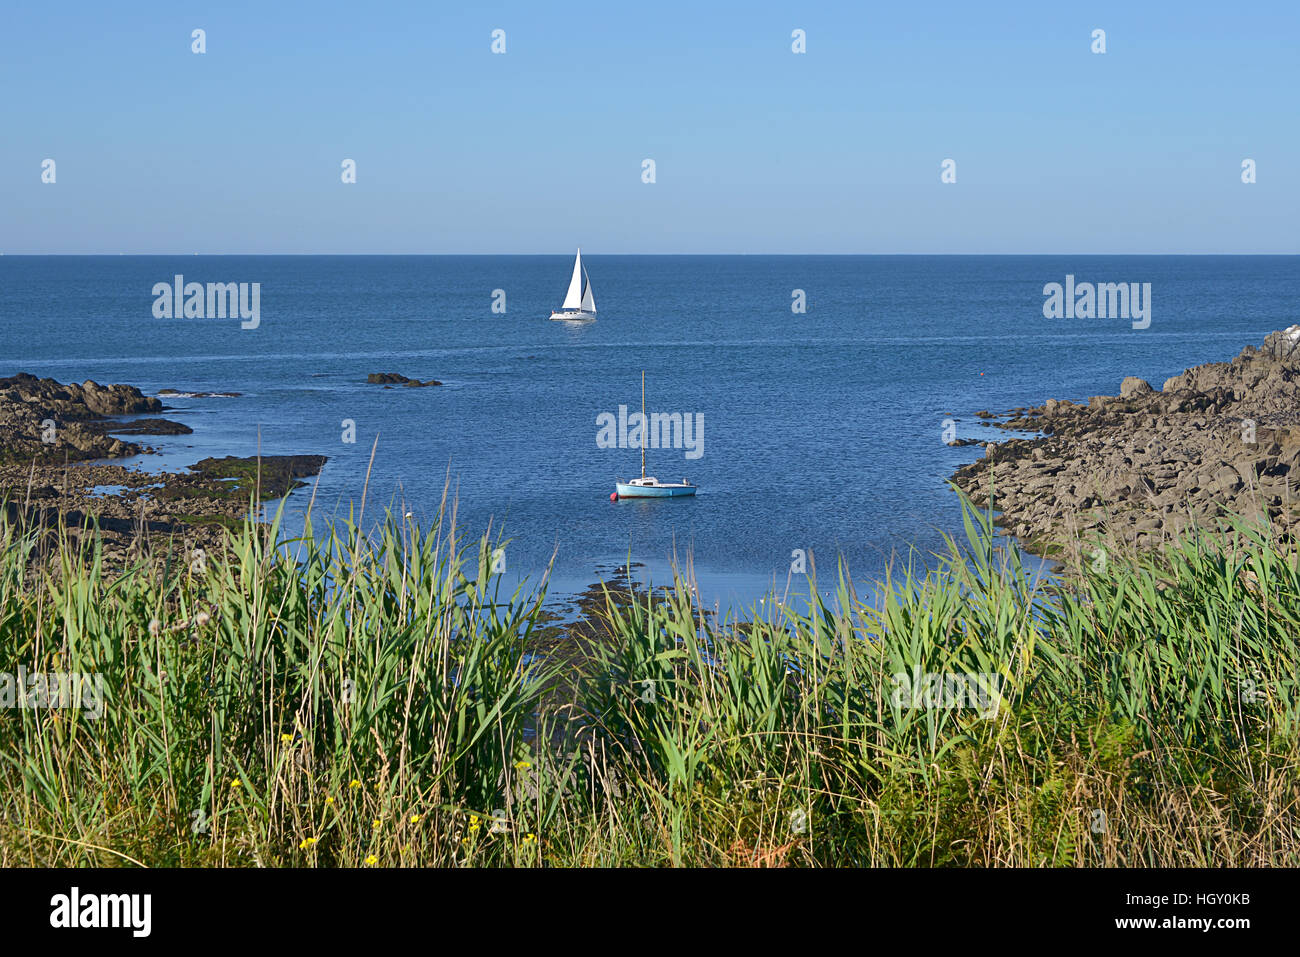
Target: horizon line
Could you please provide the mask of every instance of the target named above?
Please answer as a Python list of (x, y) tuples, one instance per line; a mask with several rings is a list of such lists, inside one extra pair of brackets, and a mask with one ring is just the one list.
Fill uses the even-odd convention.
[[(1018, 252), (978, 253), (956, 252), (930, 253), (922, 252), (870, 253), (818, 252), (796, 253), (748, 252), (682, 253), (653, 253), (637, 252), (595, 253), (598, 256), (680, 257), (735, 257), (739, 256), (799, 258), (810, 257), (965, 257), (978, 258), (1009, 257), (1038, 258), (1073, 256), (1112, 257), (1291, 257), (1300, 256), (1299, 250), (1291, 252), (1144, 252), (1108, 253), (1083, 251), (1022, 253)], [(105, 253), (101, 252), (11, 253), (0, 251), (0, 257), (29, 258), (77, 257), (86, 258), (197, 257), (326, 257), (349, 258), (382, 257), (436, 258), (441, 257), (492, 257), (496, 256), (529, 257), (569, 256), (567, 252), (426, 253), (422, 252), (336, 253), (308, 252), (261, 252), (253, 253), (231, 252), (210, 253), (188, 252), (133, 252)]]

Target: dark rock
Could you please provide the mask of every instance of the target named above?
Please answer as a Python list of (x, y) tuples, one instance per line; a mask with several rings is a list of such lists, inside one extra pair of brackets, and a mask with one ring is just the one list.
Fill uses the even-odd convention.
[(149, 418), (120, 421), (105, 420), (100, 422), (88, 423), (87, 427), (102, 434), (163, 435), (173, 435), (192, 434), (193, 429), (187, 425), (170, 420)]
[(157, 413), (163, 409), (158, 398), (147, 397), (134, 387), (123, 385), (104, 386), (92, 381), (64, 384), (49, 378), (40, 379), (25, 372), (0, 380), (0, 462), (43, 461), (73, 461), (134, 455), (141, 451), (139, 446), (115, 438), (107, 433), (114, 427), (108, 421), (111, 416)]
[(371, 384), (378, 384), (389, 385), (398, 384), (409, 387), (416, 387), (439, 386), (444, 384), (440, 381), (432, 379), (424, 381), (410, 378), (400, 374), (388, 372), (390, 373), (369, 373), (366, 381)]

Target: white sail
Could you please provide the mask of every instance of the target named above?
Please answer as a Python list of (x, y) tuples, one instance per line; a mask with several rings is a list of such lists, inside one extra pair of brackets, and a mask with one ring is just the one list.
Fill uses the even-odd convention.
[(596, 310), (590, 280), (584, 268), (583, 273), (585, 284), (585, 288), (581, 303), (581, 309), (586, 312), (595, 314)]
[(581, 307), (582, 297), (582, 280), (583, 272), (581, 264), (581, 255), (579, 247), (576, 257), (572, 276), (567, 293), (561, 308), (565, 310), (576, 310)]

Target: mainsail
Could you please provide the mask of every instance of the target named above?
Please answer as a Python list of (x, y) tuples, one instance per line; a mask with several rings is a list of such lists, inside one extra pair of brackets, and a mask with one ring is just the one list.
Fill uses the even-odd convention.
[(590, 280), (584, 267), (583, 273), (585, 284), (585, 288), (581, 303), (581, 310), (594, 314), (596, 311)]
[(577, 310), (582, 308), (583, 269), (581, 263), (581, 253), (579, 248), (576, 257), (572, 276), (567, 293), (561, 308), (565, 310)]

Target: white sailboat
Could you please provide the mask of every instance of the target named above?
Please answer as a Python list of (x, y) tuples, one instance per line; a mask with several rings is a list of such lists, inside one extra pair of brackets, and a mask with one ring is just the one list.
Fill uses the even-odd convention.
[(575, 260), (572, 277), (563, 303), (560, 310), (552, 312), (550, 318), (554, 320), (577, 321), (591, 321), (596, 319), (596, 310), (590, 280), (581, 262), (581, 251), (579, 247)]

